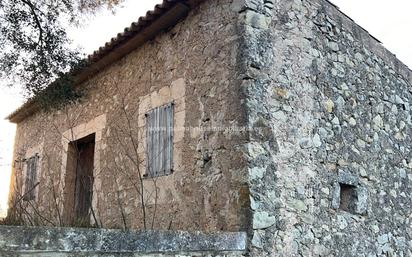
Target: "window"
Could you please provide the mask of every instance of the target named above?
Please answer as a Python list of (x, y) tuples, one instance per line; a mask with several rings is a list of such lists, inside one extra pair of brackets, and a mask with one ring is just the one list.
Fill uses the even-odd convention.
[(341, 182), (340, 187), (340, 204), (339, 208), (342, 210), (353, 213), (355, 213), (357, 200), (357, 196), (356, 187), (351, 185), (343, 184)]
[(336, 210), (339, 210), (353, 214), (362, 215), (367, 215), (368, 209), (368, 191), (367, 187), (361, 184), (358, 177), (346, 171), (340, 170), (339, 169), (337, 181), (333, 182), (332, 200), (331, 207)]
[(28, 201), (30, 200), (34, 200), (35, 198), (35, 189), (37, 185), (37, 177), (38, 163), (39, 157), (36, 153), (36, 155), (26, 160), (26, 171), (24, 196), (24, 200)]
[(146, 176), (152, 177), (156, 177), (168, 175), (172, 173), (173, 169), (173, 120), (174, 104), (170, 102), (169, 104), (153, 109), (146, 114)]

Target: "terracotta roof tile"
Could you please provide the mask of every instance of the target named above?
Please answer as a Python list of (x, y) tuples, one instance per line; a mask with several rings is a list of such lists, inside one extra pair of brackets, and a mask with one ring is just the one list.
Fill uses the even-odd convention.
[[(130, 26), (125, 28), (123, 32), (119, 33), (114, 37), (112, 38), (97, 50), (88, 56), (86, 67), (72, 75), (77, 76), (83, 72), (93, 68), (93, 66), (107, 56), (117, 48), (123, 45), (155, 22), (178, 4), (182, 4), (187, 7), (188, 10), (202, 0), (163, 0), (162, 4), (157, 4), (154, 8), (154, 10), (148, 11), (145, 16), (140, 17), (137, 22), (133, 22)], [(35, 98), (30, 99), (6, 118), (12, 122), (19, 122), (36, 111), (37, 109)]]
[(145, 16), (140, 17), (137, 22), (132, 22), (130, 26), (125, 28), (124, 31), (117, 34), (116, 37), (111, 38), (111, 40), (107, 42), (101, 47), (92, 54), (87, 57), (90, 62), (95, 62), (99, 60), (103, 56), (109, 52), (118, 45), (122, 43), (138, 33), (143, 29), (149, 25), (166, 11), (170, 9), (175, 3), (180, 2), (186, 2), (188, 1), (176, 0), (164, 0), (161, 4), (157, 4), (154, 9), (147, 12)]

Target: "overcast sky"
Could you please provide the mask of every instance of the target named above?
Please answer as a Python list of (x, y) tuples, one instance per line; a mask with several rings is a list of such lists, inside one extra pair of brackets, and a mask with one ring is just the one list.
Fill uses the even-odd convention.
[(412, 7), (412, 0), (393, 0), (389, 1), (385, 0), (332, 0), (340, 9), (354, 20), (371, 34), (380, 40), (384, 46), (397, 56), (400, 60), (412, 68), (412, 17), (411, 13)]
[[(391, 51), (408, 66), (412, 68), (412, 16), (410, 12), (412, 9), (412, 0), (331, 0), (344, 12), (381, 41)], [(91, 53), (129, 25), (143, 15), (149, 10), (153, 9), (154, 5), (161, 2), (160, 0), (125, 0), (124, 7), (119, 9), (114, 16), (109, 12), (104, 12), (98, 15), (85, 21), (82, 27), (77, 29), (73, 29), (69, 31), (73, 38), (75, 44), (83, 47), (85, 53)], [(0, 217), (1, 215), (1, 210), (5, 205), (7, 194), (14, 136), (15, 127), (6, 121), (0, 120)], [(19, 93), (14, 90), (4, 88), (0, 88), (0, 117), (2, 118), (17, 108), (23, 101)]]

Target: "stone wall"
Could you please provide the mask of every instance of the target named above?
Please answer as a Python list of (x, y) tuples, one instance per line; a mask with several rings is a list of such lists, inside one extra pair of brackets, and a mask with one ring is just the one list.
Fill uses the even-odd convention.
[(199, 232), (164, 232), (154, 231), (140, 232), (102, 229), (81, 229), (59, 228), (12, 227), (0, 226), (0, 256), (17, 257), (29, 256), (32, 257), (55, 257), (78, 256), (91, 256), (95, 257), (102, 256), (146, 256), (167, 257), (178, 256), (183, 257), (187, 256), (212, 257), (217, 256), (224, 257), (237, 257), (244, 256), (246, 248), (246, 234), (238, 232), (230, 233), (224, 232), (208, 234)]
[[(210, 0), (193, 10), (185, 20), (89, 80), (85, 85), (87, 97), (78, 104), (53, 114), (38, 113), (19, 124), (16, 140), (16, 156), (43, 144), (43, 158), (38, 205), (56, 219), (59, 210), (64, 211), (61, 198), (53, 199), (54, 188), (65, 189), (63, 166), (53, 167), (53, 163), (61, 164), (64, 154), (64, 131), (98, 131), (91, 121), (105, 114), (101, 136), (97, 137), (100, 167), (95, 174), (94, 207), (98, 226), (142, 228), (144, 222), (157, 229), (218, 230), (248, 231), (250, 238), (250, 256), (410, 256), (412, 245), (410, 205), (412, 172), (411, 145), (411, 71), (386, 50), (371, 36), (328, 2), (323, 0), (264, 1), (260, 0)], [(138, 156), (144, 149), (130, 145), (130, 135), (144, 143), (144, 111), (169, 101), (177, 101), (178, 114), (175, 123), (186, 128), (195, 127), (200, 129), (181, 131), (174, 143), (176, 148), (175, 173), (155, 181), (145, 179), (147, 216), (143, 219), (141, 201), (134, 192), (133, 177), (127, 168), (135, 165), (128, 154), (135, 152)], [(232, 126), (246, 128), (247, 133), (231, 133)], [(154, 201), (152, 192), (157, 192), (158, 198)]]
[(237, 56), (246, 97), (249, 127), (260, 128), (250, 135), (247, 152), (249, 159), (249, 179), (253, 217), (252, 256), (411, 256), (412, 243), (411, 214), (410, 210), (412, 196), (411, 133), (412, 73), (364, 30), (326, 1), (320, 0), (296, 0), (292, 1), (245, 1), (245, 7), (239, 18), (239, 23), (243, 36), (242, 55)]
[[(108, 228), (143, 228), (146, 222), (146, 228), (196, 230), (239, 230), (247, 226), (248, 204), (249, 199), (247, 189), (245, 164), (239, 142), (244, 142), (244, 135), (232, 134), (224, 130), (209, 130), (212, 126), (224, 128), (243, 123), (245, 119), (241, 106), (238, 87), (234, 82), (238, 36), (236, 32), (237, 13), (232, 10), (233, 1), (213, 0), (200, 5), (178, 24), (91, 78), (81, 86), (85, 95), (81, 101), (62, 110), (49, 113), (39, 112), (18, 124), (16, 137), (14, 178), (12, 183), (13, 197), (18, 198), (16, 191), (21, 190), (24, 167), (23, 159), (28, 149), (42, 146), (41, 167), (39, 176), (38, 199), (32, 203), (23, 202), (24, 207), (37, 219), (26, 218), (26, 223), (51, 226), (68, 225), (72, 206), (68, 202), (73, 201), (73, 195), (68, 188), (74, 180), (67, 174), (68, 143), (95, 132), (96, 143), (94, 163), (93, 216), (91, 225)], [(144, 112), (159, 105), (161, 101), (175, 101), (174, 170), (172, 175), (154, 179), (145, 178), (143, 182), (145, 196), (141, 197), (137, 191), (140, 186), (138, 167), (142, 176), (145, 172), (144, 165)], [(145, 202), (146, 214), (142, 213), (142, 202)]]

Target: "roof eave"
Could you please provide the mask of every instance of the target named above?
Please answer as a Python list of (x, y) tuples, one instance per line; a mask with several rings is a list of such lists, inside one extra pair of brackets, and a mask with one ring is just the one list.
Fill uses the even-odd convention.
[[(88, 59), (89, 63), (87, 67), (78, 72), (74, 77), (74, 84), (78, 85), (84, 82), (111, 64), (125, 56), (156, 36), (161, 32), (175, 25), (189, 13), (191, 6), (187, 1), (171, 0), (164, 0), (163, 4), (156, 6), (155, 11), (149, 11), (145, 17), (141, 17), (137, 23), (134, 23), (122, 33), (120, 33), (103, 47), (93, 53)], [(35, 98), (29, 100), (6, 118), (13, 123), (18, 123), (37, 112), (40, 108)]]

